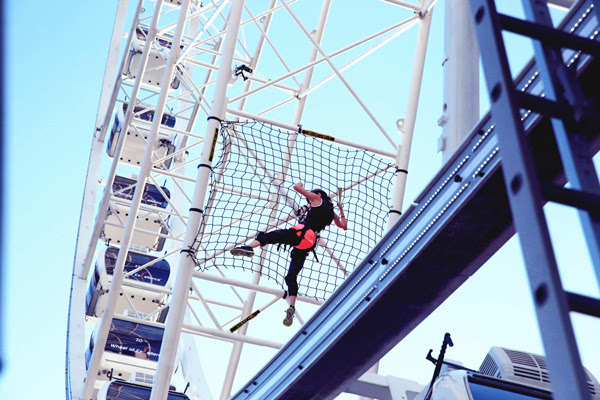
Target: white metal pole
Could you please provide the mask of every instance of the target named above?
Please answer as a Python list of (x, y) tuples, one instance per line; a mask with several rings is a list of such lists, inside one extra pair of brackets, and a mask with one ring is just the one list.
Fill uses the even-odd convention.
[(391, 227), (399, 217), (402, 209), (408, 171), (409, 158), (414, 130), (422, 80), (428, 40), (431, 25), (432, 11), (423, 16), (419, 28), (411, 81), (411, 85), (409, 91), (409, 100), (407, 106), (406, 117), (401, 128), (402, 138), (401, 144), (398, 151), (396, 163), (398, 169), (394, 183), (392, 206), (388, 226)]
[[(221, 394), (221, 400), (225, 400), (230, 396), (233, 385), (243, 346), (243, 342), (236, 342), (231, 354), (226, 375)], [(317, 37), (315, 40), (320, 44), (330, 5), (330, 0), (324, 0), (317, 28)], [(252, 291), (249, 295), (247, 300), (244, 305), (242, 315), (248, 315), (252, 310), (256, 295), (256, 291)], [(300, 121), (303, 109), (306, 101), (306, 97), (299, 99), (294, 118), (294, 125), (297, 125)], [(310, 68), (307, 73), (299, 91), (304, 90), (310, 83), (312, 73), (314, 68)], [(253, 285), (257, 286), (260, 281), (261, 275), (259, 270), (253, 275)], [(293, 138), (288, 141), (288, 156), (291, 156), (295, 141)], [(289, 164), (289, 159), (284, 162), (281, 180), (285, 178), (287, 167)], [(249, 325), (247, 323), (238, 330), (239, 334), (244, 336)], [(316, 59), (317, 49), (313, 48), (310, 57), (311, 62)], [(243, 101), (240, 105), (240, 109), (243, 109)], [(266, 22), (270, 23), (270, 20)]]
[(124, 28), (128, 5), (128, 1), (122, 1), (118, 3), (105, 72), (96, 120), (95, 130), (92, 141), (80, 216), (72, 278), (70, 314), (68, 319), (67, 348), (67, 399), (73, 395), (80, 397), (83, 393), (85, 373), (85, 362), (82, 350), (71, 350), (76, 348), (83, 349), (85, 331), (83, 322), (85, 289), (87, 285), (87, 271), (83, 274), (87, 246), (91, 246), (90, 240), (94, 228), (87, 222), (93, 220), (98, 177), (99, 173), (103, 147), (102, 136), (97, 134), (101, 129), (102, 117), (108, 110), (110, 96), (113, 86), (113, 81), (116, 70), (115, 66), (118, 59), (122, 32)]
[[(245, 97), (247, 97), (267, 87), (271, 86), (280, 87), (286, 89), (284, 85), (277, 86), (276, 84), (301, 72), (307, 69), (315, 66), (330, 59), (335, 57), (374, 39), (410, 22), (419, 17), (417, 16), (413, 16), (405, 20), (397, 23), (380, 31), (359, 40), (353, 43), (335, 51), (329, 54), (327, 58), (322, 58), (309, 63), (276, 78), (272, 78), (267, 80), (261, 80), (255, 77), (254, 80), (258, 82), (262, 81), (266, 83), (250, 91), (241, 94), (231, 99), (230, 98), (230, 103), (234, 103)], [(288, 4), (292, 4), (291, 0)]]
[[(221, 400), (225, 400), (230, 396), (238, 364), (240, 359), (243, 346), (243, 342), (236, 342), (231, 354), (225, 381), (221, 393)], [(322, 6), (316, 32), (315, 42), (320, 44), (329, 11), (331, 0), (324, 0)], [(281, 179), (285, 179), (290, 160), (291, 154), (295, 145), (295, 138), (288, 139), (288, 159), (284, 160)], [(306, 96), (299, 99), (294, 117), (293, 124), (297, 125), (300, 121), (306, 101)], [(248, 315), (252, 310), (256, 295), (256, 292), (252, 291), (249, 295), (244, 307), (242, 315)], [(314, 67), (308, 69), (299, 91), (305, 90), (310, 84)], [(253, 281), (254, 286), (259, 284), (261, 275), (259, 270), (254, 274)], [(317, 48), (313, 47), (310, 55), (309, 62), (313, 62), (316, 58), (317, 54)], [(246, 324), (239, 329), (239, 334), (245, 335), (249, 324)]]
[[(339, 68), (339, 72), (343, 72), (359, 62), (394, 39), (398, 36), (414, 26), (420, 21), (417, 17), (413, 17), (409, 22), (400, 29), (395, 32), (362, 53), (354, 59), (345, 64), (344, 66)], [(314, 85), (309, 89), (301, 91), (298, 95), (299, 98), (306, 96), (309, 93), (315, 90), (329, 81), (335, 77), (335, 73), (332, 73), (327, 77), (321, 80), (318, 84)]]
[(182, 329), (190, 333), (197, 334), (195, 335), (203, 334), (216, 339), (223, 339), (227, 341), (232, 341), (236, 343), (241, 342), (277, 349), (281, 348), (282, 344), (268, 340), (244, 335), (240, 335), (226, 331), (194, 325), (182, 324)]
[[(258, 115), (229, 108), (227, 112), (232, 115), (262, 122), (294, 132), (298, 131), (298, 126), (284, 123)], [(350, 141), (343, 138), (335, 137), (329, 135), (325, 135), (331, 137), (328, 139), (336, 143), (353, 148), (370, 152), (394, 159), (396, 158), (398, 152), (386, 151), (370, 146)]]
[[(189, 385), (186, 392), (193, 400), (212, 400), (209, 388), (198, 352), (194, 335), (190, 333), (182, 333), (180, 342), (182, 347), (181, 360), (181, 371), (184, 379)], [(191, 104), (196, 103), (195, 105), (180, 112), (188, 122), (185, 127), (183, 134), (177, 136), (176, 148), (180, 150), (173, 155), (173, 165), (170, 170), (179, 174), (184, 174), (187, 166), (182, 157), (193, 127), (193, 122), (200, 107), (191, 93), (180, 93), (181, 101)], [(184, 190), (185, 180), (183, 175), (176, 176), (171, 175), (174, 186), (171, 190), (170, 202), (174, 210), (183, 209), (187, 197)], [(171, 234), (175, 237), (184, 237), (186, 226), (185, 220), (180, 218), (173, 218), (170, 224)], [(187, 33), (192, 35), (199, 31), (200, 19), (192, 9), (190, 13)], [(177, 241), (171, 241), (171, 248), (172, 254), (170, 258), (171, 265), (175, 266), (179, 265), (181, 243)], [(186, 70), (185, 58), (181, 67), (191, 79), (193, 75), (194, 70)], [(185, 323), (189, 323), (191, 319), (189, 309), (184, 318)], [(176, 270), (174, 266), (171, 273), (176, 274)], [(188, 181), (195, 182), (191, 177)], [(211, 302), (206, 300), (207, 304)]]
[(290, 15), (301, 29), (305, 35), (307, 37), (336, 74), (339, 79), (361, 107), (367, 115), (393, 147), (395, 147), (395, 143), (378, 120), (377, 120), (373, 114), (343, 76), (339, 70), (334, 64), (329, 57), (311, 35), (291, 9), (285, 0), (280, 0)]
[[(89, 238), (87, 252), (85, 253), (79, 273), (80, 279), (86, 279), (92, 262), (98, 239), (102, 230), (102, 225), (106, 217), (111, 192), (110, 188), (114, 178), (114, 172), (116, 168), (124, 139), (120, 137), (117, 145), (117, 149), (113, 157), (113, 162), (104, 194), (94, 223), (91, 229), (91, 234)], [(118, 84), (122, 79), (121, 75), (124, 69), (125, 59), (123, 58), (118, 72), (111, 66), (115, 65), (118, 58), (120, 49), (117, 47), (110, 50), (113, 54), (107, 61), (107, 65), (106, 74), (110, 72), (115, 80), (115, 84), (108, 86), (108, 82), (104, 83), (107, 91), (111, 87), (111, 94), (109, 99), (101, 100), (102, 102), (106, 102), (103, 109), (104, 113), (102, 115), (99, 108), (98, 120), (96, 126), (95, 138), (101, 143), (98, 146), (98, 164), (101, 160), (100, 157), (107, 127), (110, 121), (112, 114), (108, 108), (113, 106), (116, 100), (119, 89)], [(123, 31), (123, 27), (125, 23), (126, 12), (126, 8), (119, 10), (124, 14), (118, 17), (122, 19), (119, 23), (118, 32), (116, 26), (113, 34), (113, 41), (119, 41)], [(142, 10), (143, 0), (139, 0), (133, 21), (137, 21)], [(95, 206), (95, 192), (98, 186), (97, 177), (92, 181), (94, 195), (91, 199), (92, 205), (92, 210)], [(133, 26), (129, 36), (128, 45), (131, 43), (131, 35), (136, 33)], [(137, 96), (137, 92), (134, 88), (134, 95)], [(116, 43), (111, 43), (111, 47), (116, 45)], [(93, 217), (86, 220), (93, 221)], [(126, 7), (127, 1), (122, 4)], [(118, 77), (114, 78), (115, 72)], [(140, 69), (142, 66), (142, 62), (140, 62)], [(141, 58), (144, 59), (144, 53)], [(106, 96), (103, 92), (102, 96)]]
[[(198, 271), (195, 271), (193, 275), (198, 278), (209, 281), (238, 287), (254, 291), (277, 296), (283, 297), (284, 291), (268, 287), (233, 279)], [(322, 305), (324, 301), (313, 298), (302, 296), (298, 296), (296, 301), (316, 305)]]
[[(256, 70), (262, 54), (264, 48), (264, 44), (267, 39), (267, 35), (270, 28), (271, 22), (273, 17), (273, 13), (269, 13), (265, 17), (262, 28), (257, 22), (258, 27), (261, 32), (261, 35), (256, 46), (255, 53), (251, 60), (249, 67)], [(240, 102), (238, 106), (238, 110), (244, 110), (246, 101), (249, 98), (245, 97)], [(247, 92), (250, 88), (253, 81), (250, 79), (245, 83), (243, 92)], [(267, 9), (272, 10), (275, 6), (277, 0), (271, 0)]]
[[(116, 263), (113, 276), (107, 297), (103, 314), (98, 327), (98, 332), (87, 371), (83, 394), (84, 400), (91, 399), (95, 381), (101, 361), (118, 297), (123, 278), (125, 261), (132, 234), (136, 221), (136, 217), (143, 194), (143, 189), (152, 166), (151, 159), (152, 151), (158, 135), (158, 130), (162, 114), (155, 118), (149, 136), (141, 166), (137, 185), (138, 189), (134, 193), (129, 214), (121, 242), (121, 248), (125, 251), (120, 251)], [(142, 60), (138, 69), (138, 74), (135, 87), (139, 90), (141, 83), (141, 76), (146, 64), (152, 40), (156, 34), (156, 28), (163, 0), (157, 0), (151, 26), (148, 35), (148, 39), (142, 55)], [(166, 102), (166, 94), (168, 94), (168, 84), (161, 91), (161, 99), (164, 92), (163, 109)], [(133, 114), (133, 104), (131, 104), (127, 111), (129, 123)], [(165, 74), (172, 73), (173, 69), (165, 68)], [(122, 146), (123, 137), (119, 141)], [(105, 190), (112, 190), (108, 186)]]
[[(140, 168), (137, 184), (137, 189), (134, 193), (127, 221), (121, 242), (121, 250), (116, 261), (115, 270), (109, 291), (103, 315), (98, 328), (98, 334), (88, 370), (88, 377), (85, 388), (85, 399), (89, 398), (101, 359), (117, 300), (118, 293), (123, 280), (123, 268), (131, 240), (131, 236), (135, 226), (136, 218), (143, 195), (144, 188), (152, 167), (152, 153), (157, 139), (163, 112), (169, 92), (169, 85), (164, 85), (160, 92), (154, 119), (149, 134), (148, 141)], [(185, 17), (188, 9), (183, 5), (180, 12), (180, 22), (173, 41), (174, 45), (169, 57), (164, 75), (164, 81), (169, 83), (175, 69), (175, 62), (185, 23)], [(151, 42), (156, 34), (156, 26), (162, 5), (162, 0), (158, 0), (144, 51), (145, 56), (138, 70), (138, 75), (136, 83), (136, 95), (141, 81), (141, 76), (147, 60), (147, 56)], [(129, 109), (127, 121), (131, 120), (134, 96)]]
[(409, 2), (398, 0), (382, 0), (382, 1), (397, 5), (414, 11), (418, 13), (419, 12), (421, 11), (418, 5), (413, 4)]
[(444, 100), (442, 114), (439, 123), (443, 129), (441, 141), (438, 148), (442, 153), (442, 162), (449, 160), (472, 128), (479, 121), (479, 52), (468, 0), (446, 0), (445, 5), (445, 55), (443, 63), (444, 78), (443, 95)]
[[(239, 362), (243, 345), (243, 341), (238, 339), (234, 344), (230, 357), (226, 374), (221, 393), (220, 400), (225, 400), (230, 397), (231, 391)], [(252, 309), (256, 295), (256, 291), (252, 291), (248, 296), (242, 311), (242, 316), (248, 315), (252, 310)], [(237, 332), (236, 336), (241, 337), (245, 337), (247, 332), (248, 324), (244, 324)], [(255, 272), (253, 278), (252, 285), (257, 287), (260, 280), (260, 272)]]
[[(331, 5), (331, 0), (324, 0), (322, 5), (315, 35), (314, 40), (316, 44), (321, 45), (322, 40)], [(293, 125), (299, 124), (301, 120), (306, 102), (308, 96), (301, 96), (299, 100), (294, 116)], [(314, 70), (314, 66), (306, 71), (305, 77), (298, 93), (302, 93), (307, 90), (311, 83)], [(308, 63), (313, 63), (316, 59), (318, 54), (318, 50), (316, 46), (312, 46)]]
[[(216, 118), (223, 119), (226, 101), (226, 90), (231, 77), (233, 55), (237, 38), (244, 0), (233, 0), (231, 6), (228, 27), (224, 41), (223, 54), (216, 83), (211, 115), (207, 125), (207, 132), (202, 154), (192, 201), (192, 210), (188, 222), (184, 243), (183, 252), (192, 250), (200, 225), (202, 216), (200, 211), (204, 203), (211, 169), (214, 147), (219, 128), (219, 122)], [(167, 396), (175, 360), (186, 308), (189, 288), (192, 280), (195, 264), (190, 254), (181, 254), (169, 311), (167, 318), (165, 331), (156, 373), (150, 400), (164, 400)], [(184, 5), (189, 4), (189, 0), (185, 0)]]

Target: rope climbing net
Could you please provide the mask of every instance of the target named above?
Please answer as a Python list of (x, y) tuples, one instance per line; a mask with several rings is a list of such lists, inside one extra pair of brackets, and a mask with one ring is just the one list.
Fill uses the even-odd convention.
[(215, 266), (258, 271), (286, 290), (284, 279), (290, 260), (289, 250), (271, 244), (257, 250), (255, 257), (234, 257), (228, 252), (235, 246), (246, 244), (255, 238), (258, 232), (288, 228), (297, 224), (298, 210), (308, 202), (291, 187), (301, 181), (307, 190), (319, 188), (329, 194), (335, 206), (334, 211), (340, 215), (337, 203), (341, 203), (348, 222), (348, 231), (343, 231), (333, 224), (322, 232), (314, 253), (309, 255), (298, 278), (299, 294), (324, 300), (344, 279), (384, 234), (390, 204), (389, 194), (395, 170), (392, 164), (371, 153), (338, 145), (333, 138), (308, 131), (292, 132), (259, 122), (252, 121), (240, 123), (226, 122), (221, 123), (219, 147), (216, 153), (210, 180), (210, 191), (200, 230), (193, 247), (195, 261), (200, 270), (205, 271)]

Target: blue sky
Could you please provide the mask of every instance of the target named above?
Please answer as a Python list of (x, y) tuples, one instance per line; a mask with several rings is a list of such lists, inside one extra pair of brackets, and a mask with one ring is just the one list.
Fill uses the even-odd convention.
[(65, 338), (70, 280), (83, 186), (89, 154), (91, 132), (94, 124), (116, 2), (51, 2), (26, 0), (5, 7), (8, 33), (5, 42), (8, 51), (5, 78), (7, 93), (4, 102), (6, 110), (5, 141), (6, 191), (3, 291), (3, 349), (4, 369), (0, 378), (0, 398), (31, 398), (64, 399), (65, 366)]
[[(4, 265), (2, 310), (4, 370), (0, 373), (0, 398), (24, 398), (65, 399), (65, 342), (70, 282), (82, 194), (92, 133), (116, 5), (116, 1), (74, 2), (59, 0), (52, 2), (24, 0), (6, 7), (7, 32), (5, 39), (7, 50), (5, 78), (7, 93), (5, 100), (5, 200)], [(542, 353), (517, 240), (513, 238), (491, 261), (381, 362), (381, 373), (427, 382), (434, 367), (423, 359), (430, 347), (438, 352), (444, 332), (451, 332), (457, 346), (447, 353), (447, 357), (461, 360), (468, 366), (477, 368), (491, 344)], [(555, 217), (551, 227), (567, 289), (598, 296), (597, 285), (589, 267), (579, 255), (586, 251), (578, 240), (573, 212), (554, 206), (549, 211)], [(583, 347), (584, 363), (596, 377), (600, 376), (600, 362), (597, 357), (598, 322), (578, 316), (574, 321)], [(411, 175), (407, 205), (427, 182), (428, 176)], [(419, 166), (418, 154), (412, 153), (411, 163)], [(436, 163), (440, 160), (434, 149), (428, 148)], [(428, 54), (429, 58), (442, 58), (437, 54)], [(440, 108), (431, 118), (437, 120)]]

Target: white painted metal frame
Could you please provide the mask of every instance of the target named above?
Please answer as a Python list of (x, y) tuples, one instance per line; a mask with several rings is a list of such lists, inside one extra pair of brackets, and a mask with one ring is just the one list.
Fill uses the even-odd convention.
[[(128, 0), (119, 2), (116, 12), (115, 20), (102, 88), (97, 117), (94, 128), (89, 162), (84, 191), (73, 270), (70, 299), (67, 335), (66, 368), (66, 398), (82, 398), (85, 375), (85, 352), (80, 349), (86, 340), (85, 333), (85, 294), (87, 287), (87, 274), (89, 266), (87, 259), (91, 258), (88, 249), (88, 244), (93, 234), (90, 223), (94, 218), (96, 194), (103, 148), (103, 132), (107, 128), (101, 123), (106, 120), (105, 116), (111, 108), (109, 92), (113, 91), (114, 76), (118, 71), (116, 67), (118, 59), (122, 32), (124, 31), (128, 4)], [(141, 8), (142, 0), (140, 0), (136, 12), (136, 16)]]
[[(160, 211), (162, 221), (169, 224), (165, 238), (171, 247), (158, 258), (168, 260), (177, 276), (174, 287), (155, 289), (170, 295), (169, 313), (165, 324), (152, 322), (165, 328), (164, 342), (152, 392), (152, 400), (165, 399), (176, 364), (177, 348), (182, 331), (200, 338), (230, 342), (233, 348), (219, 397), (224, 400), (232, 393), (244, 343), (278, 349), (282, 343), (245, 335), (249, 325), (260, 324), (260, 319), (249, 322), (234, 335), (223, 328), (251, 312), (257, 296), (282, 297), (282, 291), (260, 281), (258, 272), (247, 281), (217, 267), (218, 275), (195, 271), (195, 264), (185, 251), (192, 248), (202, 215), (189, 209), (203, 209), (206, 196), (211, 165), (213, 136), (219, 125), (218, 119), (253, 119), (295, 131), (305, 118), (310, 99), (328, 91), (333, 82), (341, 83), (343, 94), (350, 96), (371, 125), (369, 130), (380, 132), (380, 139), (367, 138), (361, 141), (331, 132), (337, 144), (366, 151), (389, 158), (400, 171), (394, 184), (394, 196), (389, 224), (393, 224), (402, 208), (409, 157), (416, 116), (434, 0), (415, 4), (400, 0), (372, 1), (397, 14), (396, 22), (383, 23), (372, 33), (333, 46), (326, 40), (328, 17), (335, 5), (326, 0), (312, 13), (317, 19), (307, 18), (307, 1), (271, 0), (264, 10), (242, 0), (201, 2), (185, 0), (180, 7), (158, 0), (154, 2), (140, 0), (131, 18), (148, 28), (148, 39), (135, 80), (122, 74), (136, 24), (125, 28), (127, 2), (120, 1), (94, 138), (80, 225), (73, 279), (68, 348), (69, 399), (93, 399), (95, 392), (97, 371), (118, 295), (136, 284), (124, 279), (125, 252), (120, 252), (102, 319), (88, 318), (89, 324), (101, 324), (88, 371), (85, 377), (85, 299), (86, 283), (103, 228), (109, 204), (115, 200), (112, 185), (115, 176), (136, 175), (140, 189), (147, 182), (160, 187), (162, 181), (168, 181), (171, 194), (167, 209)], [(399, 117), (381, 117), (347, 76), (365, 60), (377, 55), (388, 46), (397, 44), (399, 38), (412, 33), (418, 24), (416, 44), (411, 40), (410, 51), (414, 51), (412, 76), (400, 79), (410, 82), (408, 93), (397, 91), (392, 96), (408, 99), (399, 141), (391, 131)], [(111, 160), (103, 151), (104, 139), (112, 124), (113, 110), (125, 101), (132, 105), (138, 102), (151, 105), (155, 112), (142, 165), (137, 167), (118, 162), (125, 135), (120, 136), (115, 156)], [(166, 158), (157, 158), (152, 150), (163, 113), (167, 110), (178, 119), (174, 128), (176, 148), (171, 168), (167, 170), (157, 168)], [(153, 49), (165, 62), (164, 82), (171, 82), (176, 75), (180, 81), (179, 89), (151, 86), (142, 82), (147, 57)], [(280, 18), (302, 31), (298, 38), (308, 45), (308, 60), (298, 64), (296, 54), (281, 44), (281, 30), (272, 30)], [(141, 190), (136, 190), (121, 240), (124, 249), (130, 245), (141, 201)], [(230, 296), (216, 299), (202, 289), (208, 285), (221, 285)], [(242, 63), (253, 69), (244, 82), (232, 70)], [(156, 35), (173, 37), (171, 49), (164, 49), (155, 39)], [(135, 116), (130, 106), (125, 117), (125, 132)], [(299, 296), (298, 301), (318, 307), (320, 301)], [(96, 181), (103, 181), (104, 193), (97, 192)], [(266, 309), (272, 308), (271, 301), (257, 300)], [(212, 398), (192, 391), (190, 398)], [(339, 268), (346, 273), (353, 267), (340, 264)], [(309, 32), (311, 24), (316, 24), (316, 32)], [(120, 32), (129, 32), (122, 41)], [(238, 190), (224, 186), (220, 190)], [(326, 248), (335, 260), (338, 256)], [(207, 232), (202, 241), (211, 239)], [(255, 42), (255, 52), (248, 50)], [(141, 319), (128, 317), (133, 322)], [(328, 71), (317, 70), (326, 66)]]

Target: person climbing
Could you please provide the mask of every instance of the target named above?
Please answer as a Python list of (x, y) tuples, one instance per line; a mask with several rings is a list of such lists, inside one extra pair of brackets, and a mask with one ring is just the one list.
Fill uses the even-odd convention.
[(347, 230), (347, 222), (341, 204), (337, 203), (340, 213), (340, 217), (335, 213), (333, 204), (326, 192), (321, 189), (316, 189), (309, 191), (304, 188), (303, 183), (299, 182), (293, 185), (293, 189), (307, 199), (309, 204), (306, 212), (299, 217), (299, 224), (287, 229), (280, 229), (267, 232), (259, 232), (254, 240), (247, 245), (236, 247), (230, 251), (231, 255), (253, 257), (254, 249), (269, 244), (281, 244), (293, 246), (289, 268), (285, 280), (288, 287), (289, 304), (283, 324), (288, 327), (292, 325), (295, 312), (295, 304), (298, 291), (297, 277), (301, 270), (308, 255), (315, 247), (319, 233), (333, 222), (342, 230)]

